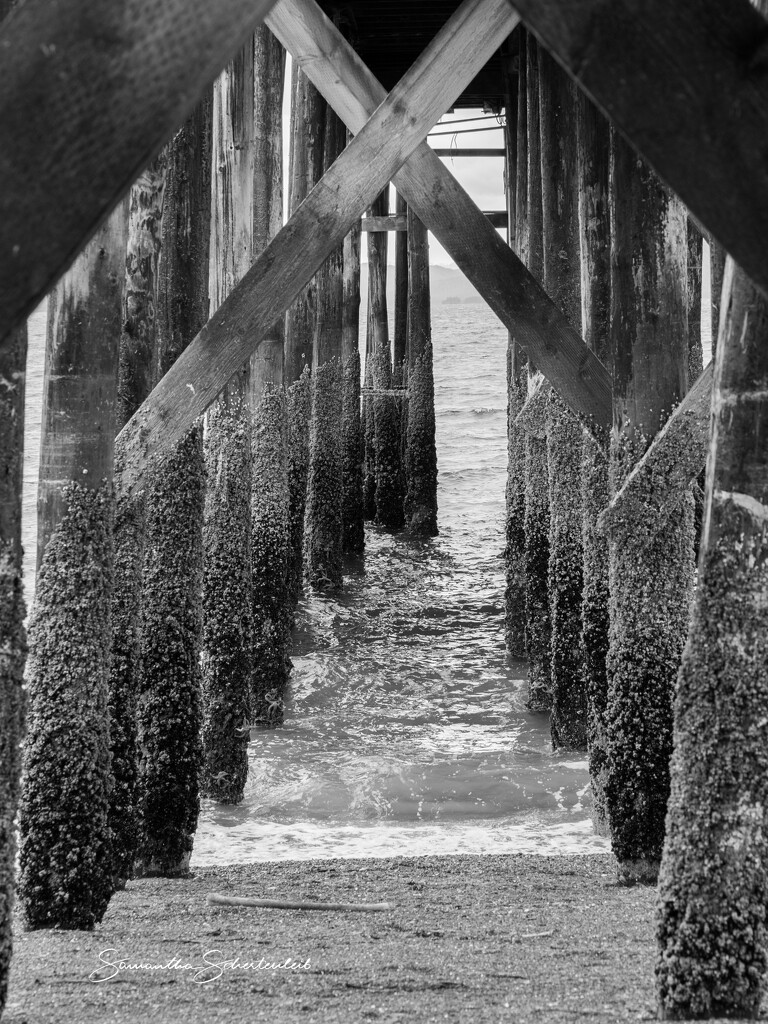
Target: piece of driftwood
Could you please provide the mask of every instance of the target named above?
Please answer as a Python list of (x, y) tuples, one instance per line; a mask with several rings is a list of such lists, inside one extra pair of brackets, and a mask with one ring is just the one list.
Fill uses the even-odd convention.
[(310, 901), (296, 901), (261, 899), (246, 897), (236, 897), (223, 894), (213, 893), (207, 895), (207, 903), (217, 905), (235, 906), (280, 909), (326, 911), (359, 911), (363, 912), (386, 911), (393, 909), (389, 903), (329, 903)]

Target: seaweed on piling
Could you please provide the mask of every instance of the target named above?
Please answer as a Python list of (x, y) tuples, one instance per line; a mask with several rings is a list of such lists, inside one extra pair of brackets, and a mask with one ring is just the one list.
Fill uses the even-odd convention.
[(64, 514), (46, 547), (38, 577), (35, 604), (29, 631), (28, 694), (28, 732), (23, 754), (23, 776), (20, 815), (20, 895), (28, 928), (92, 929), (102, 919), (113, 891), (109, 803), (112, 784), (108, 706), (113, 556), (112, 540), (114, 497), (111, 481), (92, 489), (72, 482), (63, 488)]

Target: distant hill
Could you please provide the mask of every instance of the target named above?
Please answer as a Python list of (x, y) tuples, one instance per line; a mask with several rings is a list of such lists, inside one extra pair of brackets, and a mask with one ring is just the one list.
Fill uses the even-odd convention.
[[(431, 266), (430, 273), (431, 300), (433, 306), (438, 306), (446, 303), (450, 304), (467, 303), (480, 303), (484, 301), (478, 292), (470, 283), (461, 271), (440, 266)], [(394, 265), (389, 265), (387, 276), (387, 296), (388, 306), (394, 307)], [(361, 271), (361, 291), (363, 295), (367, 295), (368, 282), (368, 264), (362, 264)]]

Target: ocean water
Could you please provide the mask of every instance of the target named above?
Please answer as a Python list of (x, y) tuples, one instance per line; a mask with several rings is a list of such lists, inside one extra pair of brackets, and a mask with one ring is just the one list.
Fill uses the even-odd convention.
[[(506, 472), (505, 329), (484, 305), (439, 306), (433, 310), (440, 536), (426, 541), (368, 528), (365, 556), (347, 563), (345, 592), (333, 599), (306, 594), (299, 610), (284, 725), (276, 730), (254, 729), (249, 749), (250, 769), (244, 802), (234, 807), (204, 801), (191, 866), (278, 859), (498, 852), (554, 853), (606, 851), (607, 841), (592, 835), (588, 771), (583, 753), (551, 750), (548, 719), (525, 710), (525, 663), (509, 660), (504, 647), (504, 492)], [(35, 485), (38, 463), (45, 310), (38, 311), (30, 320), (24, 532), (28, 581), (33, 577), (35, 539)]]

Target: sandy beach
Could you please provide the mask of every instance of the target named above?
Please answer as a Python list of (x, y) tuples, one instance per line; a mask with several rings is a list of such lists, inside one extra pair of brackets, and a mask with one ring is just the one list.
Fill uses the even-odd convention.
[[(438, 1021), (601, 1022), (655, 1020), (653, 981), (655, 889), (617, 887), (612, 856), (552, 857), (503, 855), (274, 862), (199, 870), (185, 880), (147, 879), (133, 881), (113, 898), (103, 922), (92, 932), (16, 931), (6, 1024), (169, 1022), (181, 1024), (237, 1020), (282, 1022)], [(382, 912), (320, 912), (211, 906), (205, 900), (209, 892), (262, 898), (335, 902), (388, 902), (393, 909)]]

